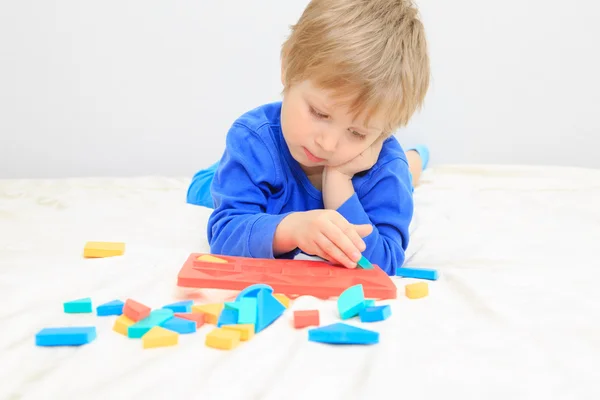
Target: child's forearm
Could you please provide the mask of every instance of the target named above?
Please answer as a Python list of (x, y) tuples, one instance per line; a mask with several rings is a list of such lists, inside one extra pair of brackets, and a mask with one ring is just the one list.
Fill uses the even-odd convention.
[(354, 193), (354, 189), (351, 178), (347, 175), (340, 172), (334, 169), (325, 168), (323, 172), (322, 190), (324, 207), (326, 209), (336, 210), (350, 198)]
[(273, 239), (273, 252), (274, 256), (288, 253), (296, 249), (297, 245), (294, 234), (294, 228), (293, 228), (300, 213), (298, 212), (291, 213), (281, 220), (276, 229)]

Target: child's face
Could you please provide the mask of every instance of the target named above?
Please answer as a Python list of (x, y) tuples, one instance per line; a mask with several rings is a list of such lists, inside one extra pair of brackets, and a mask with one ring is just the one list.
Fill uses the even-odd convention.
[(314, 173), (322, 171), (324, 166), (339, 166), (353, 159), (370, 146), (383, 132), (384, 122), (381, 115), (375, 115), (370, 118), (368, 127), (364, 125), (364, 118), (355, 119), (348, 111), (347, 107), (342, 105), (334, 106), (334, 101), (328, 92), (314, 86), (308, 80), (291, 87), (284, 95), (281, 117), (281, 121), (283, 134), (292, 155), (301, 165), (306, 173)]

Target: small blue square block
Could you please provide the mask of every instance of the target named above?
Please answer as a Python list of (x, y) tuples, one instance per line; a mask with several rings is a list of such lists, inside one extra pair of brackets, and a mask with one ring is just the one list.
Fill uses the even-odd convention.
[(124, 302), (120, 300), (115, 300), (110, 302), (97, 306), (96, 310), (97, 316), (111, 316), (115, 315), (118, 316), (122, 315), (123, 310)]
[(37, 346), (78, 346), (90, 343), (95, 340), (97, 335), (95, 327), (91, 326), (85, 327), (61, 327), (45, 328), (38, 332), (35, 337), (35, 342)]
[(180, 334), (187, 334), (196, 332), (197, 326), (195, 321), (185, 319), (177, 317), (173, 317), (160, 325), (162, 327), (169, 330), (176, 332)]
[(360, 311), (359, 316), (361, 322), (376, 322), (385, 320), (391, 316), (391, 307), (388, 305), (384, 305), (380, 306), (367, 307)]
[(175, 313), (187, 313), (191, 312), (191, 308), (193, 304), (193, 300), (184, 300), (186, 301), (182, 301), (166, 305), (161, 308), (163, 308), (172, 310)]

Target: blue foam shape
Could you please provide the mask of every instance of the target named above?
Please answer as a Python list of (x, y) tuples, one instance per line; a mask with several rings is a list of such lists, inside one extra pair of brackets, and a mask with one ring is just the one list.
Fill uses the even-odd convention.
[(257, 313), (255, 329), (255, 334), (263, 330), (269, 326), (282, 315), (285, 310), (285, 306), (272, 295), (272, 290), (266, 289), (259, 291), (257, 295)]
[(271, 293), (273, 292), (273, 288), (271, 286), (264, 284), (255, 284), (247, 287), (242, 290), (237, 296), (235, 300), (236, 302), (241, 300), (242, 298), (247, 297), (257, 297), (258, 293), (263, 290), (265, 290)]
[(229, 308), (224, 308), (221, 313), (218, 320), (217, 325), (217, 327), (220, 327), (224, 325), (233, 325), (238, 324), (238, 311), (237, 309)]
[(410, 268), (400, 267), (402, 268), (397, 268), (396, 272), (396, 276), (399, 276), (407, 278), (412, 278), (430, 280), (434, 281), (438, 279), (438, 271), (431, 269), (426, 269)]
[(361, 310), (365, 307), (365, 301), (363, 288), (362, 284), (357, 284), (346, 289), (338, 298), (337, 304), (340, 317), (343, 320), (351, 318), (358, 315)]
[(160, 326), (166, 329), (176, 332), (180, 334), (187, 334), (196, 332), (197, 330), (196, 322), (194, 321), (181, 318), (177, 317), (173, 317), (162, 323)]
[(65, 313), (90, 313), (93, 311), (92, 302), (91, 298), (87, 297), (89, 298), (84, 298), (66, 302), (63, 305), (63, 309)]
[(159, 326), (166, 321), (171, 318), (173, 318), (174, 314), (172, 310), (166, 309), (155, 309), (157, 310), (152, 310), (149, 316), (143, 319), (128, 327), (128, 338), (140, 338), (144, 335), (151, 329), (155, 326)]
[(361, 256), (361, 257), (357, 263), (357, 267), (363, 269), (373, 269), (374, 267), (370, 261), (363, 256)]
[(378, 306), (368, 307), (360, 311), (359, 316), (361, 322), (376, 322), (385, 320), (391, 316), (391, 307), (388, 305)]
[(97, 306), (96, 310), (97, 316), (111, 316), (115, 315), (119, 316), (122, 315), (123, 310), (124, 302), (120, 300), (113, 300), (113, 301), (105, 303), (101, 305)]
[(308, 330), (309, 341), (332, 344), (358, 344), (362, 345), (379, 343), (379, 333), (343, 323), (335, 323), (322, 327), (314, 328)]
[(35, 342), (37, 346), (78, 346), (90, 343), (97, 338), (96, 328), (92, 326), (85, 326), (83, 327), (62, 327), (44, 328), (37, 333), (35, 337)]
[(191, 308), (193, 304), (193, 300), (184, 300), (186, 301), (182, 301), (166, 305), (161, 308), (165, 309), (169, 309), (173, 311), (175, 313), (187, 313), (191, 312)]
[(257, 299), (250, 297), (245, 297), (235, 302), (226, 302), (224, 307), (238, 310), (238, 324), (256, 324), (257, 314)]

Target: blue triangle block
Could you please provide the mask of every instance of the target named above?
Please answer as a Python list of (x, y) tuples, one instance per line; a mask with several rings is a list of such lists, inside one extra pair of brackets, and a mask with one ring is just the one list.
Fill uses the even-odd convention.
[(221, 313), (218, 320), (217, 327), (220, 327), (224, 325), (233, 325), (238, 324), (238, 311), (237, 309), (229, 308), (224, 308)]
[(236, 298), (236, 302), (240, 300), (245, 297), (257, 297), (258, 293), (263, 290), (265, 290), (272, 294), (273, 290), (269, 285), (263, 284), (254, 284), (245, 288), (238, 294)]
[(176, 332), (180, 334), (187, 334), (196, 332), (197, 329), (196, 322), (192, 320), (189, 320), (177, 317), (174, 317), (162, 323), (160, 326), (166, 329)]
[(309, 341), (332, 344), (359, 344), (363, 345), (370, 344), (374, 344), (379, 342), (379, 333), (349, 325), (344, 323), (335, 323), (330, 325), (322, 327), (310, 329), (308, 332), (309, 337)]
[(271, 290), (265, 289), (259, 291), (257, 294), (257, 311), (255, 331), (257, 333), (261, 331), (270, 325), (284, 313), (286, 307), (274, 297)]
[(367, 307), (360, 311), (359, 316), (361, 322), (376, 322), (385, 320), (391, 316), (391, 307), (388, 305), (379, 306)]
[(91, 298), (85, 298), (71, 301), (63, 303), (63, 308), (65, 313), (91, 313), (93, 309), (92, 306), (92, 302)]
[(123, 310), (124, 302), (120, 300), (113, 300), (113, 301), (97, 306), (96, 310), (97, 316), (109, 316), (118, 315), (116, 316), (122, 315)]
[(186, 301), (182, 301), (166, 305), (161, 308), (172, 310), (175, 313), (187, 313), (191, 312), (191, 308), (193, 304), (193, 300), (184, 300)]

